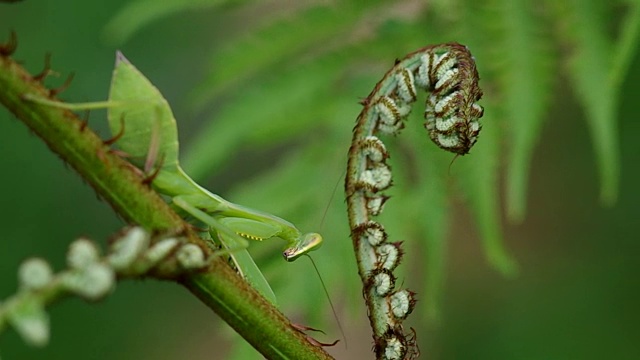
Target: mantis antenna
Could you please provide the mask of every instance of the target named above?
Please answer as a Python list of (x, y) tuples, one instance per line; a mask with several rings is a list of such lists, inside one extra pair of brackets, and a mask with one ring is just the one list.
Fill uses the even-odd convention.
[[(314, 261), (311, 256), (307, 252), (306, 256), (307, 255), (311, 262), (317, 274), (327, 298), (331, 307), (334, 318), (338, 326), (345, 343), (345, 349), (347, 349), (347, 339), (345, 333), (337, 315), (337, 313), (333, 304), (327, 288)], [(331, 193), (331, 195), (323, 213), (320, 224), (319, 229), (322, 230), (330, 205), (333, 200), (337, 190), (342, 178), (346, 175), (346, 170), (343, 170), (342, 173), (336, 182)]]
[(335, 320), (341, 333), (343, 339), (345, 344), (345, 349), (347, 349), (347, 339), (345, 333), (337, 315), (337, 313), (334, 306), (327, 288), (314, 261), (312, 257), (308, 253), (304, 255), (306, 255), (309, 259), (315, 270), (321, 283), (322, 287), (329, 302)]
[(320, 224), (319, 228), (321, 232), (322, 229), (330, 206), (334, 198), (337, 191), (338, 185), (339, 185), (346, 174), (346, 170), (343, 170), (340, 176), (336, 182), (330, 196), (322, 216)]

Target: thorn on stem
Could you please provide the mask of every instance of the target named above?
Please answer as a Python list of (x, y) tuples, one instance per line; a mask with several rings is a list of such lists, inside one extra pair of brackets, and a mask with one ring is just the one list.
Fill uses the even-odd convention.
[(8, 41), (4, 44), (0, 44), (0, 56), (9, 56), (13, 54), (17, 48), (17, 35), (15, 31), (11, 30)]
[(310, 331), (319, 332), (323, 334), (326, 334), (323, 330), (319, 329), (317, 329), (303, 325), (299, 324), (291, 323), (291, 326), (300, 332), (304, 333), (306, 331)]
[(71, 82), (73, 79), (75, 74), (73, 72), (69, 74), (69, 75), (65, 81), (62, 85), (56, 88), (52, 89), (50, 89), (50, 96), (54, 97), (60, 93), (65, 90), (70, 86)]
[(119, 140), (124, 134), (125, 129), (124, 114), (120, 117), (120, 122), (121, 126), (118, 133), (111, 138), (106, 140), (103, 140), (103, 144), (109, 146), (113, 144)]
[(164, 160), (164, 153), (160, 158), (159, 164), (158, 165), (151, 174), (144, 179), (143, 179), (142, 183), (145, 185), (150, 185), (153, 181), (158, 175), (163, 166)]
[(87, 128), (90, 114), (90, 110), (86, 110), (83, 117), (81, 124), (79, 129), (81, 133)]
[(96, 154), (98, 158), (102, 163), (106, 163), (107, 159), (106, 158), (106, 154), (110, 152), (107, 151), (105, 152), (106, 151), (102, 148), (98, 148), (96, 152)]
[(33, 80), (40, 82), (41, 82), (48, 76), (52, 73), (51, 68), (51, 53), (47, 52), (45, 55), (45, 58), (43, 70), (39, 73), (33, 76)]
[(336, 345), (340, 340), (338, 339), (331, 343), (323, 343), (317, 340), (312, 337), (308, 336), (306, 336), (307, 340), (312, 344), (319, 347), (332, 347)]
[(304, 334), (307, 340), (308, 341), (312, 344), (319, 347), (331, 347), (336, 345), (340, 340), (338, 339), (331, 343), (323, 343), (308, 335), (303, 332), (308, 331), (312, 331), (319, 332), (323, 334), (325, 334), (325, 332), (319, 329), (317, 329), (303, 325), (299, 324), (291, 323), (291, 326), (298, 331)]

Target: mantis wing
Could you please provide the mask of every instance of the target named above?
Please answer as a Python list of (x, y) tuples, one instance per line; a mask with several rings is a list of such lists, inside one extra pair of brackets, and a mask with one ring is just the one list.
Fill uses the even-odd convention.
[(219, 219), (219, 222), (227, 227), (237, 234), (249, 239), (253, 240), (262, 241), (278, 235), (279, 228), (273, 225), (258, 221), (244, 218), (230, 217), (224, 217)]
[(125, 127), (121, 137), (118, 142), (119, 148), (132, 157), (130, 161), (140, 168), (144, 167), (145, 161), (155, 139), (159, 146), (156, 152), (162, 156), (162, 167), (169, 169), (178, 167), (178, 132), (175, 118), (168, 103), (157, 88), (136, 68), (126, 59), (122, 53), (117, 52), (110, 90), (109, 101), (119, 105), (108, 107), (108, 121), (113, 135), (121, 133), (121, 126)]

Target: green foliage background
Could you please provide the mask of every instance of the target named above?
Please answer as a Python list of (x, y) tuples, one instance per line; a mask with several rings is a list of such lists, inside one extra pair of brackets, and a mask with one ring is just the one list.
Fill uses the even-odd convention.
[[(71, 70), (77, 77), (62, 97), (72, 102), (105, 99), (116, 49), (120, 49), (166, 95), (179, 121), (185, 169), (205, 186), (233, 201), (280, 215), (307, 231), (320, 231), (327, 243), (314, 255), (347, 329), (350, 350), (329, 349), (341, 359), (367, 355), (371, 345), (350, 241), (341, 184), (353, 124), (361, 106), (356, 102), (367, 95), (395, 58), (428, 44), (455, 40), (468, 45), (476, 58), (485, 95), (484, 129), (471, 155), (456, 160), (430, 143), (421, 125), (422, 108), (417, 108), (401, 137), (386, 140), (391, 148), (395, 187), (382, 219), (393, 241), (404, 240), (407, 252), (399, 282), (418, 293), (420, 304), (407, 322), (416, 329), (423, 354), (433, 359), (526, 358), (631, 358), (640, 352), (639, 338), (637, 228), (640, 146), (634, 137), (638, 133), (636, 100), (640, 76), (636, 54), (640, 9), (637, 1), (486, 1), (252, 2), (174, 0), (123, 2), (30, 1), (0, 5), (0, 31), (16, 30), (19, 38), (17, 57), (34, 73), (39, 71), (46, 51), (53, 53), (52, 67), (61, 75), (47, 80), (55, 88)], [(46, 349), (29, 349), (12, 331), (0, 340), (1, 354), (7, 358), (174, 359), (188, 353), (190, 358), (210, 358), (212, 354), (229, 354), (234, 334), (193, 297), (171, 283), (120, 283), (116, 293), (105, 301), (88, 306), (72, 299), (50, 309), (53, 339)], [(0, 111), (0, 181), (3, 191), (0, 210), (0, 300), (16, 290), (15, 269), (24, 258), (37, 254), (62, 267), (67, 243), (83, 234), (102, 241), (123, 224), (102, 201), (6, 111)], [(338, 336), (312, 268), (305, 259), (288, 265), (279, 258), (280, 243), (253, 244), (251, 250), (274, 287), (283, 311), (299, 322), (328, 330), (331, 340)], [(109, 138), (103, 112), (92, 112), (91, 126)], [(245, 350), (237, 350), (240, 358), (256, 356)]]

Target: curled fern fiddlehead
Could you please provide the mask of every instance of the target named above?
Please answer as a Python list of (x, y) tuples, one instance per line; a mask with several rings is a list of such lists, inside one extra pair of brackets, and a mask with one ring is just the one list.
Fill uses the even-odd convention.
[(478, 75), (473, 57), (465, 46), (453, 43), (426, 47), (410, 54), (395, 64), (362, 103), (364, 107), (357, 119), (349, 152), (345, 188), (351, 233), (373, 333), (377, 359), (402, 359), (417, 356), (415, 337), (405, 333), (401, 322), (412, 312), (415, 305), (414, 293), (406, 289), (396, 290), (393, 272), (402, 257), (401, 244), (388, 242), (388, 237), (383, 225), (371, 219), (381, 213), (388, 197), (381, 193), (392, 185), (391, 169), (386, 162), (389, 156), (384, 144), (376, 134), (396, 135), (404, 126), (403, 122), (409, 114), (418, 88), (428, 91), (425, 114), (425, 126), (432, 141), (442, 149), (461, 155), (467, 154), (476, 141), (481, 127), (479, 120), (484, 111), (477, 102), (483, 94), (478, 85)]

